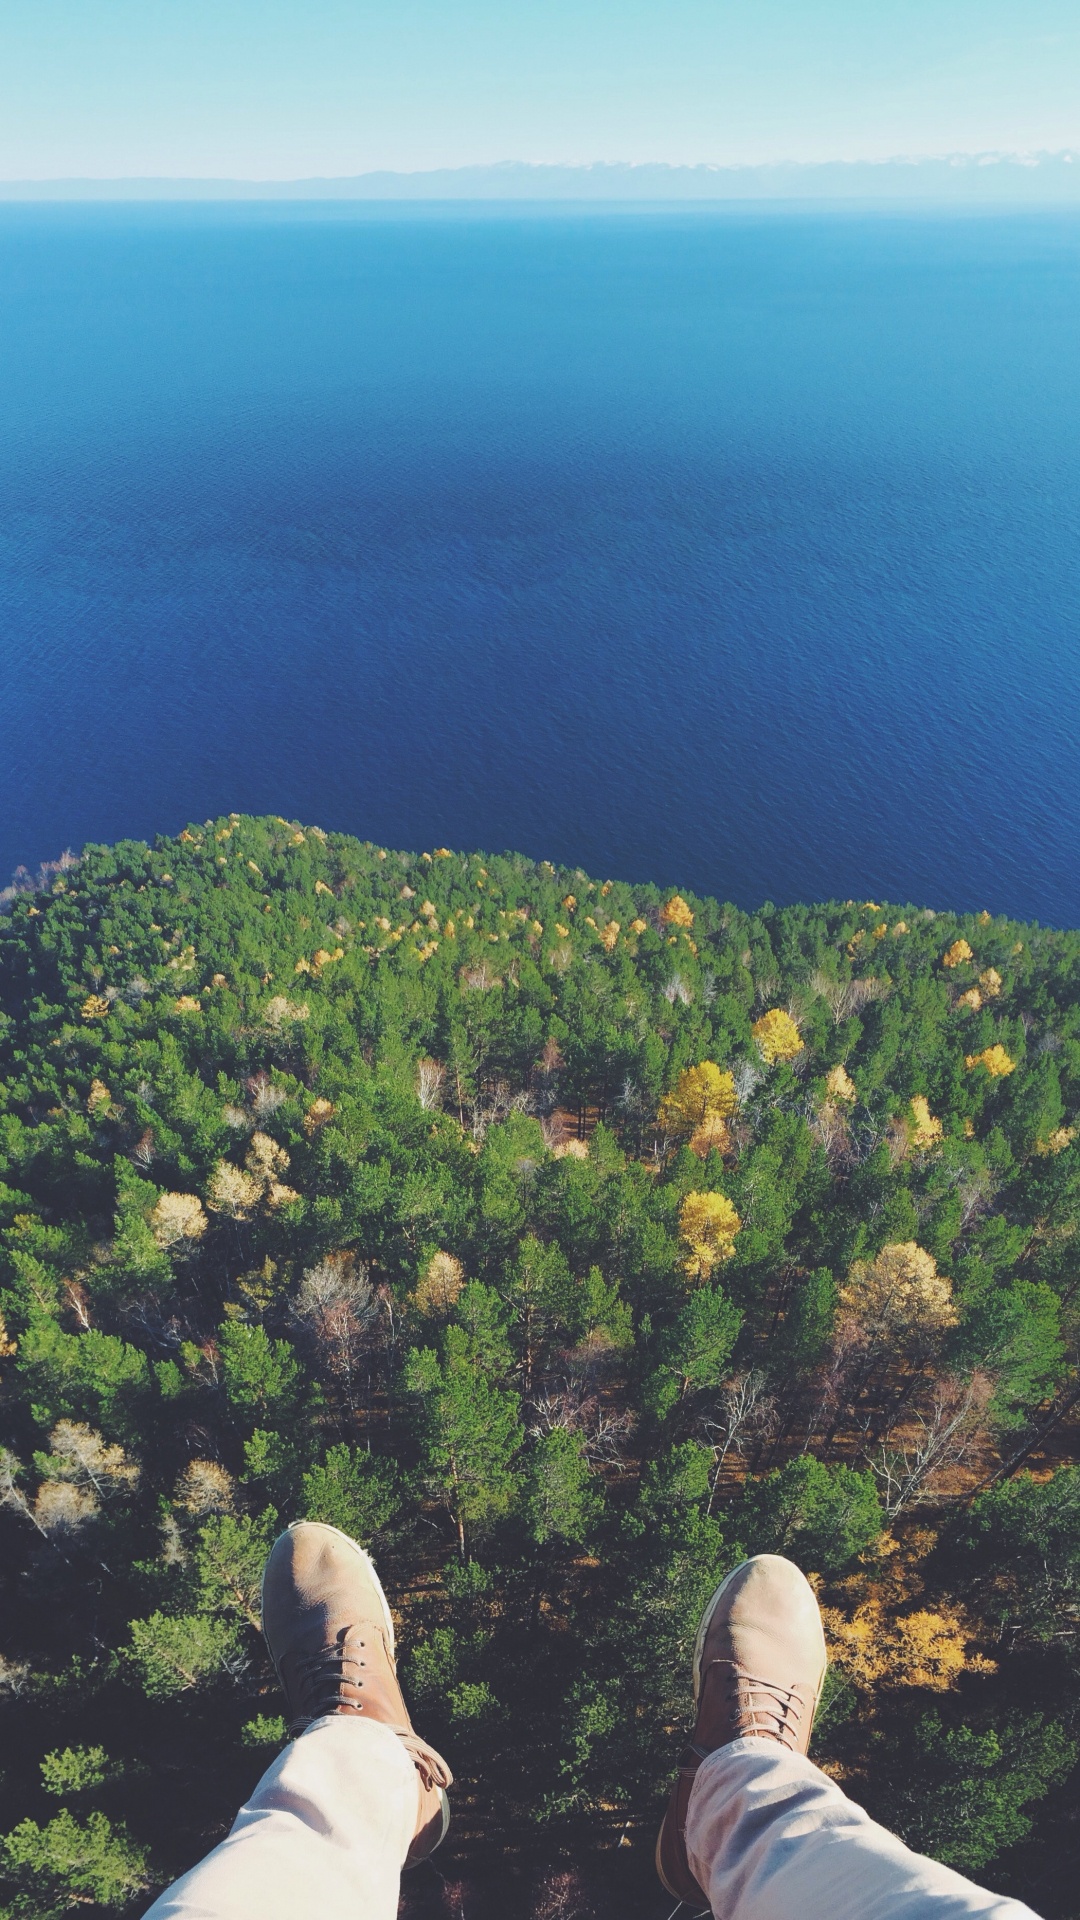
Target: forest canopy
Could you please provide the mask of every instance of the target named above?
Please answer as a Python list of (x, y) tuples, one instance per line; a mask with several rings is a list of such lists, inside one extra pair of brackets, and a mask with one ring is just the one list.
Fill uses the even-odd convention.
[(1080, 934), (893, 903), (849, 902), (745, 912), (673, 887), (633, 886), (513, 855), (397, 852), (281, 819), (227, 816), (154, 843), (91, 847), (7, 892), (0, 943), (0, 1915), (45, 1920), (79, 1907), (133, 1913), (214, 1841), (285, 1735), (259, 1625), (258, 1573), (277, 1529), (304, 1514), (347, 1529), (374, 1550), (400, 1624), (403, 1678), (424, 1733), (447, 1752), (470, 1812), (451, 1848), (555, 1846), (574, 1859), (627, 1838), (643, 1858), (686, 1719), (689, 1653), (702, 1601), (747, 1551), (789, 1553), (818, 1585), (834, 1661), (814, 1755), (914, 1845), (1064, 1915), (1080, 1740), (1080, 1515), (1077, 1232), (1080, 1227)]

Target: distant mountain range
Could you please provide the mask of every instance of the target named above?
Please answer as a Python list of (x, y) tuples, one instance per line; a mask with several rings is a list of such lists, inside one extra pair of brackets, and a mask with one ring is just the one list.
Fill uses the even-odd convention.
[(414, 172), (371, 172), (350, 177), (314, 178), (293, 181), (165, 178), (63, 179), (0, 182), (0, 201), (273, 200), (605, 202), (813, 200), (1015, 204), (1080, 202), (1080, 152), (1024, 154), (990, 153), (878, 162), (783, 163), (761, 166), (673, 166), (654, 164), (535, 165), (516, 163)]

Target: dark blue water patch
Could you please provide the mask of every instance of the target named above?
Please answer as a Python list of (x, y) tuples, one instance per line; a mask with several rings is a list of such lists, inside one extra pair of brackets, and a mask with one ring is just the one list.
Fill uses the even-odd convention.
[(226, 808), (274, 810), (400, 845), (511, 846), (608, 874), (676, 881), (741, 901), (868, 895), (1080, 922), (1080, 598), (1080, 219), (1071, 214), (956, 217), (755, 212), (566, 215), (206, 206), (200, 208), (0, 208), (0, 872), (87, 840), (151, 834)]

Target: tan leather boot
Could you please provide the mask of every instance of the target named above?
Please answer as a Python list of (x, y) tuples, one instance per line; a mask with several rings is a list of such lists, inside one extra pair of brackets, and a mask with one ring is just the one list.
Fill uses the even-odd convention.
[(316, 1719), (329, 1714), (363, 1715), (388, 1727), (402, 1739), (418, 1775), (418, 1811), (415, 1835), (404, 1864), (407, 1869), (425, 1859), (443, 1839), (450, 1821), (446, 1790), (453, 1778), (444, 1760), (415, 1734), (397, 1681), (392, 1616), (371, 1558), (353, 1539), (330, 1525), (297, 1521), (278, 1537), (268, 1557), (262, 1577), (262, 1627), (287, 1705), (290, 1737), (300, 1733)]
[(656, 1867), (663, 1886), (673, 1897), (698, 1909), (707, 1909), (710, 1902), (689, 1868), (685, 1842), (687, 1809), (697, 1769), (708, 1754), (738, 1738), (751, 1736), (775, 1741), (805, 1755), (828, 1663), (816, 1595), (797, 1566), (780, 1556), (761, 1554), (742, 1563), (729, 1574), (709, 1600), (698, 1629), (693, 1662), (693, 1690), (697, 1716), (692, 1741), (680, 1758), (679, 1770), (657, 1841)]

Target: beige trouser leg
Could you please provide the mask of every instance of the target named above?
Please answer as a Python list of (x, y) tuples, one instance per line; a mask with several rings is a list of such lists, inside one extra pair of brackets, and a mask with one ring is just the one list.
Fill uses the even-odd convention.
[(416, 1828), (419, 1801), (418, 1774), (401, 1741), (384, 1726), (349, 1715), (322, 1717), (282, 1752), (241, 1809), (227, 1838), (154, 1902), (145, 1920), (340, 1920), (396, 1920), (401, 1868)]
[(984, 1891), (952, 1870), (916, 1854), (874, 1821), (808, 1760), (770, 1740), (747, 1736), (715, 1751), (700, 1766), (689, 1800), (686, 1831), (687, 1858), (718, 1920), (974, 1920), (1036, 1920), (1024, 1904)]

